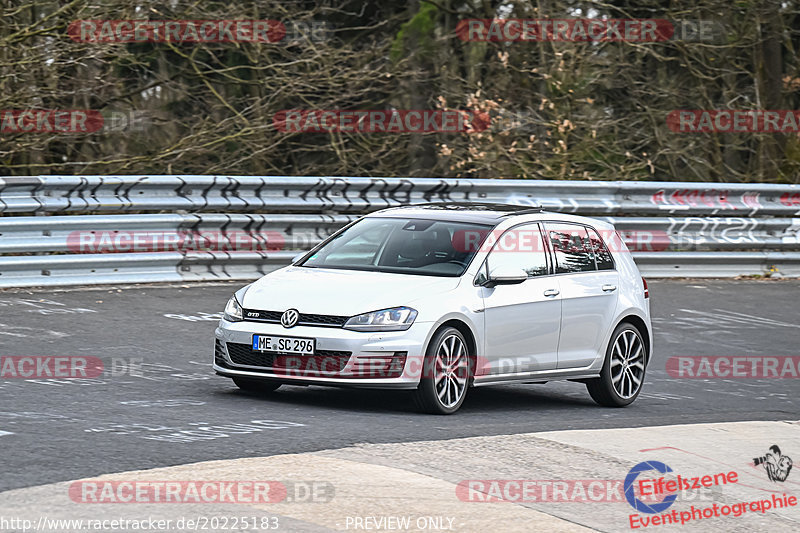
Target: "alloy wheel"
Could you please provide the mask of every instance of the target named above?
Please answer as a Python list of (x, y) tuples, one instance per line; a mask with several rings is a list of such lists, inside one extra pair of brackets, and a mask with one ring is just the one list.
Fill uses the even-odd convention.
[(641, 337), (634, 331), (629, 329), (621, 332), (614, 342), (611, 356), (610, 369), (612, 384), (617, 394), (624, 399), (629, 399), (636, 395), (641, 386), (645, 370), (645, 352)]
[(443, 338), (437, 348), (434, 369), (434, 386), (436, 394), (442, 406), (450, 408), (458, 404), (465, 392), (467, 385), (468, 370), (467, 351), (463, 341), (454, 333)]

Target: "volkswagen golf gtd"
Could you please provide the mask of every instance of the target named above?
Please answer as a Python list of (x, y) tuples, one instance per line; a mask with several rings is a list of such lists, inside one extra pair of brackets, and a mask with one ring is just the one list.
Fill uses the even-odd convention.
[(651, 353), (652, 339), (648, 289), (625, 245), (610, 224), (593, 219), (519, 206), (472, 203), (447, 203), (390, 208), (367, 215), (351, 223), (293, 262), (238, 290), (228, 302), (216, 332), (214, 370), (248, 391), (270, 392), (283, 385), (321, 385), (412, 390), (418, 409), (437, 414), (454, 414), (464, 402), (470, 387), (513, 382), (543, 383), (554, 379), (584, 382), (592, 398), (603, 406), (624, 406), (633, 402), (641, 391)]

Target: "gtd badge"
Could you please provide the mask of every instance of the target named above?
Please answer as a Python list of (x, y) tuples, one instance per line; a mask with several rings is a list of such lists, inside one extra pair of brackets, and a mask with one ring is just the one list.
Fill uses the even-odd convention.
[(289, 309), (282, 314), (280, 321), (282, 325), (286, 328), (290, 328), (295, 326), (299, 318), (299, 312), (295, 309)]

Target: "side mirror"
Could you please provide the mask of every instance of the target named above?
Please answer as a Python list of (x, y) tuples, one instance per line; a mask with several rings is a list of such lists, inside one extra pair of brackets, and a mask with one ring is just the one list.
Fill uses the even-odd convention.
[(488, 278), (484, 284), (484, 286), (490, 288), (499, 285), (509, 285), (522, 283), (528, 279), (528, 275), (523, 269), (510, 266), (500, 266), (491, 270)]

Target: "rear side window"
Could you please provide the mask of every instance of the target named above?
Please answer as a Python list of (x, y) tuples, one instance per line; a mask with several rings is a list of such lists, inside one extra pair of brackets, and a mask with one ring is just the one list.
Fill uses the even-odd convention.
[(595, 229), (589, 227), (589, 235), (598, 270), (614, 270), (614, 263), (610, 252), (598, 233)]
[(581, 225), (552, 223), (546, 223), (546, 231), (555, 255), (556, 263), (556, 273), (570, 273), (596, 270), (594, 255), (587, 228)]

